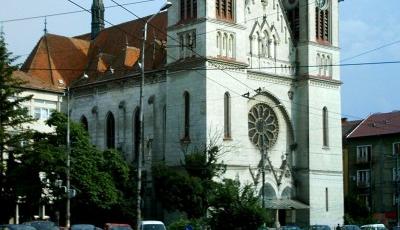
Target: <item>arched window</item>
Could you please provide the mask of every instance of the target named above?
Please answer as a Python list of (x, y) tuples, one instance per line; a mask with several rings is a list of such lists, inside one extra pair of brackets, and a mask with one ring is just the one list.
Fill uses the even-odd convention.
[(115, 120), (113, 115), (110, 111), (107, 115), (106, 120), (106, 147), (109, 149), (115, 148)]
[(330, 38), (328, 37), (330, 36), (329, 29), (329, 16), (330, 18), (329, 11), (329, 3), (325, 3), (325, 5), (324, 6), (316, 7), (316, 39), (318, 42), (325, 43), (329, 43)]
[(133, 148), (134, 158), (135, 160), (139, 159), (139, 155), (140, 137), (141, 134), (140, 129), (141, 131), (140, 122), (140, 109), (141, 108), (137, 107), (134, 112), (133, 119)]
[(188, 33), (186, 35), (186, 52), (185, 56), (186, 58), (191, 56), (192, 51), (190, 50), (192, 49), (191, 44), (192, 40), (191, 35), (192, 34)]
[(259, 58), (262, 54), (262, 40), (260, 35), (258, 31), (257, 33), (257, 37), (258, 51), (257, 55)]
[(316, 59), (316, 62), (318, 70), (318, 75), (320, 76), (322, 74), (321, 65), (322, 67), (321, 62), (321, 56), (318, 52)]
[(221, 40), (221, 33), (219, 32), (217, 32), (216, 41), (217, 44), (216, 45), (218, 53), (218, 55), (222, 56), (221, 55), (222, 53)]
[(224, 137), (227, 138), (231, 138), (231, 101), (229, 92), (226, 92), (224, 95)]
[(228, 49), (228, 56), (229, 58), (233, 58), (233, 46), (234, 40), (233, 42), (234, 38), (233, 40), (233, 35), (231, 35), (229, 36)]
[(186, 90), (183, 95), (184, 101), (184, 139), (189, 139), (190, 137), (190, 96), (188, 92)]
[(323, 130), (323, 146), (329, 146), (329, 139), (328, 120), (328, 111), (327, 107), (324, 107), (323, 110), (322, 124)]
[(80, 122), (82, 126), (84, 129), (84, 130), (88, 131), (88, 120), (87, 119), (83, 114), (80, 119)]

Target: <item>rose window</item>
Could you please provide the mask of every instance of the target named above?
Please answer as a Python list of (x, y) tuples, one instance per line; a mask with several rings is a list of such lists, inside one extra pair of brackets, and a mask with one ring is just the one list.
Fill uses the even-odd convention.
[(274, 145), (277, 139), (279, 130), (278, 121), (277, 117), (275, 113), (272, 108), (265, 104), (260, 103), (253, 106), (250, 110), (248, 115), (249, 137), (252, 142), (259, 148), (266, 147), (270, 147)]

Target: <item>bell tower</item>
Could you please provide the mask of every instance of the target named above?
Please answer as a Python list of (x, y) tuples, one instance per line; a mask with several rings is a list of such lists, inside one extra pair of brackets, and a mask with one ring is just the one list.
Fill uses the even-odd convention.
[(298, 107), (295, 119), (295, 127), (298, 145), (297, 150), (299, 157), (297, 158), (298, 182), (299, 192), (302, 200), (309, 203), (310, 209), (306, 211), (301, 211), (297, 217), (300, 220), (307, 220), (310, 224), (323, 223), (332, 226), (343, 223), (344, 210), (343, 205), (343, 184), (341, 148), (341, 128), (340, 121), (341, 117), (340, 76), (340, 68), (332, 65), (340, 62), (340, 55), (338, 29), (338, 12), (339, 8), (337, 0), (299, 0), (298, 12), (292, 12), (299, 26), (297, 46), (299, 67), (298, 68), (297, 82), (293, 106)]
[(104, 13), (105, 9), (104, 7), (103, 0), (93, 0), (93, 2), (91, 8), (92, 19), (91, 26), (91, 39), (94, 39), (100, 31), (104, 29)]

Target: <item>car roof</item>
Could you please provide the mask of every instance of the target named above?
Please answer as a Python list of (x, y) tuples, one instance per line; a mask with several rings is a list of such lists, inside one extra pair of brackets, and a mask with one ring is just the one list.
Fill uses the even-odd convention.
[(164, 225), (164, 223), (160, 221), (150, 220), (146, 220), (141, 222), (143, 224), (141, 225), (154, 224), (160, 224)]

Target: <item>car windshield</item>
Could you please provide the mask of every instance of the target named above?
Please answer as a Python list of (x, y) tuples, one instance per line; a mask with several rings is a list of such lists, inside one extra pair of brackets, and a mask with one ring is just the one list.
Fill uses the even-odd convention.
[(145, 224), (147, 225), (143, 225), (143, 230), (165, 230), (165, 229), (164, 225), (160, 224)]
[(22, 224), (14, 224), (12, 225), (4, 225), (0, 226), (0, 230), (9, 230), (7, 229), (12, 230), (37, 230), (33, 227), (28, 225)]

